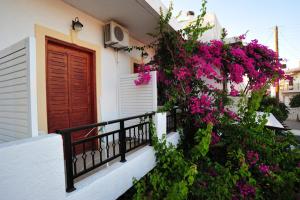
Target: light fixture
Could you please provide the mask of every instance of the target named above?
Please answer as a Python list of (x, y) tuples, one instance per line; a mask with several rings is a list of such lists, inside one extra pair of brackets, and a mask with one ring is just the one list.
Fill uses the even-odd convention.
[(195, 15), (194, 11), (188, 11), (187, 14), (187, 16), (194, 16)]
[(145, 59), (148, 57), (148, 53), (143, 51), (142, 51), (141, 56), (144, 60)]
[(72, 29), (76, 31), (81, 31), (83, 28), (83, 24), (80, 22), (78, 17), (76, 17), (75, 20), (72, 21)]

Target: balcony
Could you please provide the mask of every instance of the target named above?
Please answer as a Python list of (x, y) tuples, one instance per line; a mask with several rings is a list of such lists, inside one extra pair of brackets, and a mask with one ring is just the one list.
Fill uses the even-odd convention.
[(280, 88), (283, 94), (292, 93), (300, 93), (300, 83), (295, 83), (292, 85), (281, 85)]
[[(156, 163), (155, 153), (150, 141), (151, 136), (149, 126), (152, 120), (155, 125), (157, 138), (160, 138), (169, 130), (166, 136), (167, 143), (177, 145), (180, 137), (178, 132), (174, 132), (176, 117), (171, 116), (176, 112), (168, 113), (150, 113), (113, 120), (59, 131), (60, 134), (49, 134), (17, 141), (10, 142), (1, 145), (0, 150), (1, 156), (0, 169), (3, 173), (0, 192), (5, 199), (36, 199), (51, 200), (55, 199), (64, 200), (95, 199), (93, 200), (115, 200), (133, 186), (133, 178), (138, 179), (144, 176), (155, 167)], [(87, 130), (87, 137), (77, 140), (72, 140), (72, 137), (76, 132)]]
[[(110, 162), (115, 163), (119, 157), (121, 162), (126, 163), (126, 157), (131, 152), (152, 144), (151, 138), (153, 134), (153, 130), (151, 127), (153, 122), (154, 112), (144, 114), (105, 122), (104, 122), (56, 131), (63, 136), (65, 160), (66, 182), (66, 191), (71, 192), (75, 190), (74, 184), (76, 180), (77, 182), (90, 175), (102, 168), (106, 164)], [(176, 131), (177, 125), (176, 109), (174, 109), (165, 116), (166, 124), (165, 122), (166, 127), (164, 129), (169, 133)], [(87, 133), (87, 137), (75, 141), (73, 136), (84, 131)], [(106, 127), (113, 125), (113, 130), (105, 131)], [(161, 120), (156, 122), (156, 124), (160, 124)]]

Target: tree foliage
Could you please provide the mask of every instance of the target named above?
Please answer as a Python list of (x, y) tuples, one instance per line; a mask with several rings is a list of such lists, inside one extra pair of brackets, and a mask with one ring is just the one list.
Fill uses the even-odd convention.
[(298, 95), (293, 96), (290, 102), (290, 106), (293, 108), (298, 107), (300, 107), (300, 94), (296, 94)]
[(262, 100), (259, 110), (261, 111), (268, 112), (272, 113), (278, 120), (282, 122), (286, 120), (288, 116), (289, 112), (289, 110), (287, 106), (283, 103), (278, 101), (276, 98), (270, 97), (265, 95)]

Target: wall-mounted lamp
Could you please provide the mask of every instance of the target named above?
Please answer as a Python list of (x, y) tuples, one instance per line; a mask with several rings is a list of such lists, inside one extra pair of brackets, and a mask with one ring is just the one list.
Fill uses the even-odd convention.
[(81, 31), (83, 28), (83, 24), (80, 22), (78, 17), (76, 17), (75, 20), (72, 21), (72, 29), (75, 31)]
[(143, 51), (142, 51), (141, 56), (144, 60), (145, 59), (148, 57), (148, 53)]

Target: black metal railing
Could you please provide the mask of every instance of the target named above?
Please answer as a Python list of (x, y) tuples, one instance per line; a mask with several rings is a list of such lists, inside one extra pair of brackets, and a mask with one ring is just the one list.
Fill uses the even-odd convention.
[[(64, 143), (65, 166), (66, 170), (66, 184), (67, 186), (66, 191), (71, 192), (75, 190), (74, 183), (74, 179), (79, 177), (119, 157), (120, 157), (120, 162), (126, 162), (126, 153), (143, 145), (150, 144), (151, 146), (151, 136), (152, 134), (150, 126), (154, 112), (150, 113), (147, 113), (143, 115), (139, 115), (110, 121), (71, 128), (55, 131), (62, 135)], [(109, 128), (109, 132), (105, 130)]]
[(170, 111), (168, 112), (167, 113), (166, 121), (167, 125), (167, 134), (173, 132), (177, 130), (177, 109), (175, 108)]

